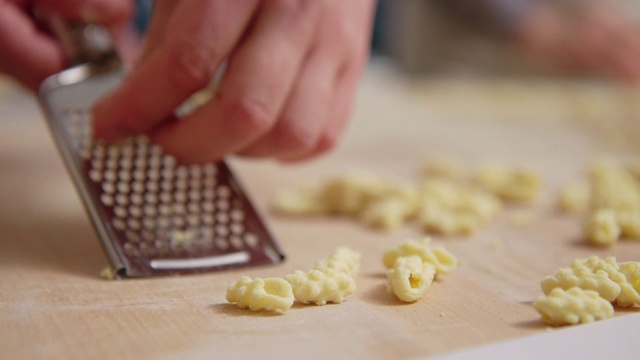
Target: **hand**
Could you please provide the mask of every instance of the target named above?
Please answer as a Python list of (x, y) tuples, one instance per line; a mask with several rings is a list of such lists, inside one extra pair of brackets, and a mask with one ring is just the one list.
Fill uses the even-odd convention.
[[(93, 111), (95, 136), (111, 142), (138, 133), (146, 134), (182, 163), (215, 161), (230, 153), (256, 157), (273, 157), (283, 160), (305, 159), (322, 153), (334, 145), (347, 121), (359, 77), (366, 63), (374, 4), (374, 0), (217, 0), (195, 1), (157, 0), (145, 48), (137, 65), (121, 87), (98, 104)], [(192, 94), (207, 85), (216, 70), (225, 59), (229, 61), (225, 75), (214, 97), (190, 116), (177, 120), (172, 116), (176, 107)]]
[(627, 82), (640, 83), (640, 29), (610, 4), (606, 5), (599, 2), (587, 2), (580, 8), (563, 16), (549, 6), (542, 5), (530, 13), (526, 20), (519, 29), (519, 34), (526, 51), (539, 58), (545, 59), (569, 70), (588, 72), (620, 79)]
[(128, 19), (133, 9), (129, 0), (0, 0), (0, 72), (7, 73), (32, 90), (36, 90), (44, 78), (63, 69), (66, 61), (62, 50), (58, 42), (50, 36), (38, 30), (38, 26), (30, 14), (35, 7), (44, 12), (54, 12), (65, 18), (103, 24), (114, 28)]

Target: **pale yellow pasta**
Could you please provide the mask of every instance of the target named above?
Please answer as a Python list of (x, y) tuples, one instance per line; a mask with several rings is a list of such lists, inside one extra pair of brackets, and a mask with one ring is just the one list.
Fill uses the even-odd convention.
[(454, 157), (446, 156), (441, 156), (435, 158), (427, 159), (424, 164), (423, 169), (423, 174), (427, 177), (437, 177), (451, 179), (459, 179), (463, 177), (463, 172), (464, 166), (461, 160)]
[(586, 266), (574, 261), (570, 268), (561, 268), (555, 275), (545, 277), (541, 283), (541, 287), (544, 293), (548, 294), (556, 288), (561, 288), (566, 290), (575, 287), (579, 287), (586, 290), (593, 290), (599, 293), (601, 296), (609, 301), (615, 301), (621, 291), (620, 285), (615, 281), (611, 279), (609, 273), (603, 269), (593, 270)]
[(640, 240), (640, 209), (628, 209), (624, 210), (620, 210), (616, 211), (616, 219), (620, 228), (621, 232), (621, 238), (629, 239)]
[(530, 169), (523, 168), (509, 169), (506, 165), (499, 163), (487, 163), (479, 168), (475, 176), (475, 180), (480, 186), (497, 195), (505, 201), (519, 203), (532, 203), (538, 199), (542, 189), (542, 178), (539, 173)]
[(450, 253), (443, 247), (440, 246), (430, 247), (431, 238), (424, 238), (418, 241), (411, 239), (407, 240), (398, 246), (387, 251), (383, 256), (383, 262), (388, 269), (392, 267), (397, 258), (415, 255), (419, 256), (423, 262), (433, 265), (436, 270), (436, 275), (445, 275), (451, 273), (457, 266), (457, 258)]
[(295, 190), (290, 189), (279, 192), (274, 201), (274, 208), (278, 213), (297, 216), (304, 216), (323, 215), (328, 213), (328, 210), (322, 201), (317, 191), (310, 189), (299, 189)]
[(580, 183), (581, 184), (570, 184), (565, 186), (561, 189), (558, 201), (558, 207), (563, 211), (567, 213), (576, 213), (588, 209), (590, 200), (590, 190), (588, 185)]
[(588, 323), (613, 317), (614, 309), (610, 302), (599, 296), (598, 292), (590, 290), (584, 290), (578, 287), (574, 287), (567, 290), (560, 288), (553, 289), (548, 295), (541, 297), (532, 304), (540, 314), (544, 322), (550, 325), (556, 326), (563, 325), (575, 325), (579, 323)]
[(622, 231), (617, 219), (615, 210), (604, 209), (598, 209), (591, 213), (585, 222), (584, 229), (587, 244), (606, 247), (615, 244), (621, 236)]
[(434, 266), (428, 263), (423, 263), (419, 256), (415, 255), (414, 256), (400, 257), (396, 259), (391, 269), (387, 271), (387, 276), (388, 280), (387, 287), (388, 292), (398, 297), (401, 301), (408, 302), (414, 302), (422, 297), (431, 284), (435, 276), (436, 270)]
[(640, 185), (633, 175), (619, 166), (607, 162), (601, 161), (592, 165), (590, 173), (590, 179), (592, 191), (591, 198), (591, 207), (595, 209), (608, 208), (616, 211), (625, 210), (636, 210), (640, 209)]
[(333, 270), (322, 271), (313, 269), (307, 272), (299, 270), (285, 277), (286, 281), (292, 286), (294, 299), (306, 304), (312, 303), (318, 305), (324, 305), (328, 303), (342, 303), (346, 297), (354, 293), (356, 286), (354, 278), (347, 273)]
[(346, 247), (339, 247), (331, 254), (329, 258), (319, 261), (313, 269), (328, 272), (326, 271), (332, 270), (345, 273), (353, 278), (359, 273), (361, 254)]
[(240, 308), (248, 308), (254, 311), (264, 310), (271, 311), (275, 311), (279, 310), (285, 312), (291, 307), (294, 301), (294, 296), (290, 283), (281, 278), (270, 278), (264, 279), (258, 278), (252, 279), (247, 276), (242, 276), (238, 282), (229, 285), (227, 289), (226, 296), (227, 301), (234, 303)]
[(371, 227), (387, 230), (393, 230), (398, 228), (405, 224), (408, 219), (413, 216), (414, 206), (399, 198), (386, 198), (371, 203), (368, 207), (364, 209), (360, 215), (360, 219), (367, 225)]

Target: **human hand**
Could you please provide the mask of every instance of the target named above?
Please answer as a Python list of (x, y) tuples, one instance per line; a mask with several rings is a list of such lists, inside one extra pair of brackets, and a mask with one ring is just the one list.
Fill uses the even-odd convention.
[[(358, 80), (366, 62), (375, 0), (218, 0), (194, 1), (157, 0), (147, 39), (141, 58), (122, 86), (93, 108), (94, 135), (107, 141), (114, 141), (137, 133), (147, 134), (166, 151), (184, 163), (215, 161), (230, 153), (256, 157), (272, 157), (284, 160), (301, 160), (323, 153), (335, 144), (348, 119)], [(191, 95), (208, 84), (215, 71), (226, 58), (228, 62), (226, 73), (212, 99), (187, 117), (177, 120), (173, 115), (176, 108)]]
[(617, 78), (630, 83), (640, 83), (640, 28), (625, 17), (623, 13), (609, 3), (605, 4), (594, 1), (587, 1), (573, 11), (563, 15), (544, 3), (529, 14), (519, 30), (519, 36), (526, 51), (534, 56), (558, 65), (566, 70), (570, 70)]
[(129, 0), (0, 0), (0, 72), (7, 73), (32, 90), (36, 90), (44, 78), (63, 69), (65, 65), (66, 60), (60, 44), (55, 39), (39, 30), (35, 20), (31, 15), (34, 9), (45, 12), (55, 13), (65, 18), (101, 24), (114, 28), (128, 19), (133, 9)]

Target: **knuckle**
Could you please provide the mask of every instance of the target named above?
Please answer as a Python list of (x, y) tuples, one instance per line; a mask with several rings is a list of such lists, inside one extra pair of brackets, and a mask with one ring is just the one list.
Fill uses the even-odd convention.
[(278, 126), (274, 131), (274, 147), (278, 153), (292, 153), (307, 152), (315, 148), (319, 137), (311, 130), (303, 126), (290, 124), (292, 123), (287, 121), (288, 125)]
[(193, 41), (186, 40), (179, 42), (170, 49), (168, 53), (169, 71), (167, 75), (172, 84), (179, 88), (189, 90), (196, 90), (202, 88), (209, 82), (213, 75), (216, 67), (216, 56), (213, 49), (208, 49), (200, 44), (194, 44)]
[(246, 96), (236, 100), (231, 100), (227, 102), (233, 121), (238, 133), (242, 134), (244, 137), (255, 138), (265, 134), (272, 128), (275, 120), (271, 110), (266, 101), (259, 100), (252, 97)]

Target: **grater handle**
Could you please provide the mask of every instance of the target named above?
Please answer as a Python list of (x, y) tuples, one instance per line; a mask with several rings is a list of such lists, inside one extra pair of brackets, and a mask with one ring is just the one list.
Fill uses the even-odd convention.
[(47, 27), (52, 33), (61, 43), (64, 52), (71, 65), (77, 65), (87, 63), (120, 65), (121, 61), (118, 55), (112, 38), (108, 30), (105, 26), (97, 24), (89, 24), (78, 21), (67, 20), (55, 14), (45, 14), (44, 21)]

